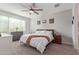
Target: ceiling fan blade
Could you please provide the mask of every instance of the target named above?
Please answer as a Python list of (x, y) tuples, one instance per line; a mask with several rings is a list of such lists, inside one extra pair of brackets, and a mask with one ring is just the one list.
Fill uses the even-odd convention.
[(35, 14), (39, 15), (39, 13), (35, 11), (32, 12), (37, 13)]
[(36, 11), (43, 11), (43, 9), (33, 9)]

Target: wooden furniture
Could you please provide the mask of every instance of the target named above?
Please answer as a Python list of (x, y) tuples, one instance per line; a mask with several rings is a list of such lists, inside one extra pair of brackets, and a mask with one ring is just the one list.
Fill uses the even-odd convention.
[(20, 40), (21, 35), (23, 35), (23, 31), (19, 31), (17, 32), (11, 32), (11, 33), (13, 37), (12, 36), (12, 41), (16, 41)]
[(62, 39), (60, 34), (59, 33), (55, 33), (54, 36), (54, 38), (53, 43), (60, 44), (62, 43)]

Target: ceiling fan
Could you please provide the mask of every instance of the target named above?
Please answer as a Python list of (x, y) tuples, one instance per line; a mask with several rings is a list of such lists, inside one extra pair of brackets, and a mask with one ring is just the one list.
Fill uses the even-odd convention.
[[(34, 3), (32, 3), (28, 10), (21, 10), (24, 12), (31, 11), (38, 15), (40, 14), (36, 11), (43, 11), (43, 9), (37, 8), (36, 4)], [(30, 12), (29, 14), (31, 15), (33, 13)]]

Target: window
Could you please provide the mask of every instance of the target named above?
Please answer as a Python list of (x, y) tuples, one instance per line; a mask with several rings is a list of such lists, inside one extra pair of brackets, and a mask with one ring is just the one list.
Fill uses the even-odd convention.
[(9, 25), (8, 17), (0, 15), (0, 32), (8, 32), (9, 28), (8, 23)]
[(0, 32), (8, 32), (21, 31), (25, 31), (25, 21), (23, 20), (18, 19), (10, 17), (0, 15)]
[(13, 18), (9, 18), (9, 28), (10, 32), (19, 31), (24, 31), (25, 29), (25, 21)]

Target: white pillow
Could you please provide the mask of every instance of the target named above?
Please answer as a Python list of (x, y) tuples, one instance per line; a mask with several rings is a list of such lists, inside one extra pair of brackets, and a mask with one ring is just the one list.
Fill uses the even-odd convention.
[(45, 31), (46, 34), (52, 34), (52, 31)]
[(41, 31), (41, 33), (45, 33), (45, 31)]
[(41, 33), (38, 31), (34, 32), (37, 33)]
[(44, 31), (36, 31), (37, 34), (41, 34), (39, 33), (43, 34), (46, 32)]

